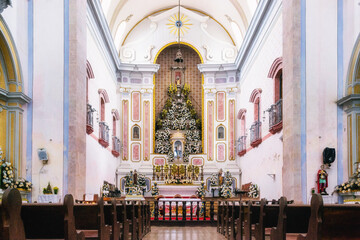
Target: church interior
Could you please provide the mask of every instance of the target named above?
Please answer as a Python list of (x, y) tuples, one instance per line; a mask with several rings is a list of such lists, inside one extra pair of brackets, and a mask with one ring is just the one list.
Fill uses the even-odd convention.
[(360, 239), (360, 185), (360, 0), (196, 0), (0, 0), (0, 194), (1, 204), (0, 239), (205, 239)]

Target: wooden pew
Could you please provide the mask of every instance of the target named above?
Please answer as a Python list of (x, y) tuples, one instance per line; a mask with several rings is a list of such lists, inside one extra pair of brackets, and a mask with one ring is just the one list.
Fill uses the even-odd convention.
[(131, 235), (131, 239), (133, 240), (137, 240), (138, 238), (138, 222), (137, 215), (135, 207), (135, 201), (129, 201), (130, 204), (126, 204), (126, 213), (129, 224), (129, 228)]
[(74, 217), (73, 212), (74, 201), (72, 195), (68, 195), (65, 196), (63, 204), (23, 204), (21, 210), (21, 215), (24, 226), (26, 239), (59, 239), (76, 240), (85, 239), (85, 235), (82, 231), (77, 232), (75, 226), (75, 221)]
[(1, 206), (0, 209), (1, 218), (0, 219), (0, 239), (5, 240), (25, 240), (25, 233), (23, 224), (20, 213), (21, 211), (22, 199), (20, 194), (18, 190), (9, 188), (3, 193)]
[(109, 225), (105, 225), (104, 213), (104, 203), (102, 198), (100, 198), (97, 204), (79, 204), (74, 206), (74, 210), (75, 220), (76, 229), (81, 229), (84, 233), (86, 239), (90, 239), (109, 240), (110, 238), (110, 232), (111, 230)]
[[(260, 203), (260, 205), (259, 222), (255, 224), (255, 238), (258, 240), (265, 240), (266, 231), (268, 228), (269, 232), (268, 235), (270, 235), (271, 228), (277, 226), (279, 210), (279, 201), (276, 201), (272, 200), (271, 202), (266, 200), (267, 199), (262, 199)], [(268, 203), (272, 203), (269, 206)]]
[(121, 201), (116, 204), (117, 211), (117, 218), (120, 223), (120, 229), (121, 235), (120, 233), (121, 240), (128, 240), (129, 238), (129, 230), (130, 222), (127, 218), (126, 203), (125, 201)]
[(306, 234), (301, 234), (297, 236), (297, 240), (302, 240), (306, 239), (317, 240), (323, 239), (325, 240), (330, 239), (334, 240), (347, 239), (345, 240), (360, 239), (360, 206), (356, 204), (351, 204), (347, 205), (343, 204), (335, 205), (334, 204), (328, 205), (323, 205), (323, 201), (321, 195), (317, 194), (313, 194), (311, 201), (311, 215), (309, 219), (309, 224), (308, 229)]
[(104, 210), (105, 224), (111, 226), (111, 232), (110, 239), (113, 240), (119, 240), (120, 238), (121, 223), (119, 222), (117, 212), (116, 201), (114, 200), (112, 200), (111, 204), (105, 204), (104, 206)]

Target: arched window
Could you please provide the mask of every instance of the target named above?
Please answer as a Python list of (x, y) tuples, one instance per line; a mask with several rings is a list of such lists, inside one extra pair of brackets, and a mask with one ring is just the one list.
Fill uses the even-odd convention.
[(102, 146), (107, 147), (109, 146), (109, 127), (107, 123), (105, 122), (106, 118), (106, 108), (105, 104), (108, 103), (109, 103), (109, 98), (107, 93), (106, 90), (102, 89), (100, 89), (98, 90), (100, 101), (100, 107), (99, 105), (100, 110), (100, 114), (99, 131), (99, 142)]
[(283, 80), (282, 71), (282, 57), (275, 59), (272, 65), (268, 74), (269, 78), (273, 79), (274, 83), (274, 102), (268, 110), (269, 114), (269, 131), (274, 134), (282, 129), (282, 100), (283, 88), (282, 84)]
[(121, 119), (120, 118), (118, 111), (116, 109), (112, 109), (112, 128), (113, 126), (112, 133), (112, 144), (113, 142), (112, 149), (112, 153), (115, 157), (119, 157), (120, 156), (120, 152), (121, 146), (119, 138), (117, 136), (117, 121)]
[(252, 147), (256, 147), (257, 146), (262, 142), (261, 133), (261, 120), (260, 122), (261, 116), (261, 104), (260, 106), (261, 100), (261, 94), (262, 90), (260, 88), (253, 90), (253, 91), (250, 97), (250, 102), (254, 103), (254, 121), (250, 129), (250, 143)]
[(238, 114), (238, 118), (240, 121), (240, 129), (237, 148), (238, 154), (239, 156), (243, 156), (246, 152), (246, 109), (240, 109)]
[(93, 119), (93, 114), (95, 111), (95, 110), (91, 104), (89, 102), (89, 80), (95, 78), (94, 75), (90, 62), (87, 59), (86, 66), (86, 70), (87, 74), (86, 81), (86, 95), (87, 111), (86, 126), (86, 130), (87, 134), (91, 134), (94, 130)]

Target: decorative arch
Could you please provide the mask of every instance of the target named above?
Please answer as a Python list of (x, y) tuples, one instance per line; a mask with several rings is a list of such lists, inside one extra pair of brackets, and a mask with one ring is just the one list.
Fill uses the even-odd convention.
[(100, 96), (100, 97), (104, 99), (105, 103), (109, 103), (110, 102), (109, 97), (106, 90), (104, 89), (99, 89), (98, 92)]
[(243, 108), (239, 110), (237, 117), (239, 119), (243, 118), (241, 117), (248, 111), (244, 108)]
[(114, 116), (116, 120), (120, 120), (120, 116), (118, 110), (116, 109), (112, 109), (112, 111), (111, 111), (113, 116)]
[(350, 61), (350, 63), (347, 75), (346, 87), (345, 91), (346, 89), (345, 95), (358, 94), (360, 94), (360, 35), (359, 33)]
[(255, 102), (255, 101), (258, 97), (260, 98), (262, 91), (262, 89), (260, 88), (256, 88), (258, 89), (254, 89), (250, 96), (250, 97), (249, 101), (253, 103)]
[(95, 78), (92, 67), (89, 61), (87, 59), (86, 64), (87, 78), (89, 79), (93, 79)]
[(268, 74), (268, 78), (272, 78), (272, 79), (276, 77), (277, 73), (283, 68), (283, 58), (281, 57), (275, 59), (271, 66)]

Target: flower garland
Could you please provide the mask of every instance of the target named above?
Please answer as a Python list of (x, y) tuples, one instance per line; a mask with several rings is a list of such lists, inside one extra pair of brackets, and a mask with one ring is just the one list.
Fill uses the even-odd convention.
[(259, 196), (260, 189), (259, 188), (257, 184), (251, 184), (249, 188), (248, 196), (251, 198), (258, 198)]
[(32, 183), (22, 178), (15, 180), (14, 169), (10, 162), (6, 162), (4, 157), (3, 156), (3, 152), (1, 148), (0, 146), (0, 165), (1, 171), (0, 169), (1, 180), (0, 185), (2, 189), (13, 188), (23, 189), (29, 192), (32, 188)]

